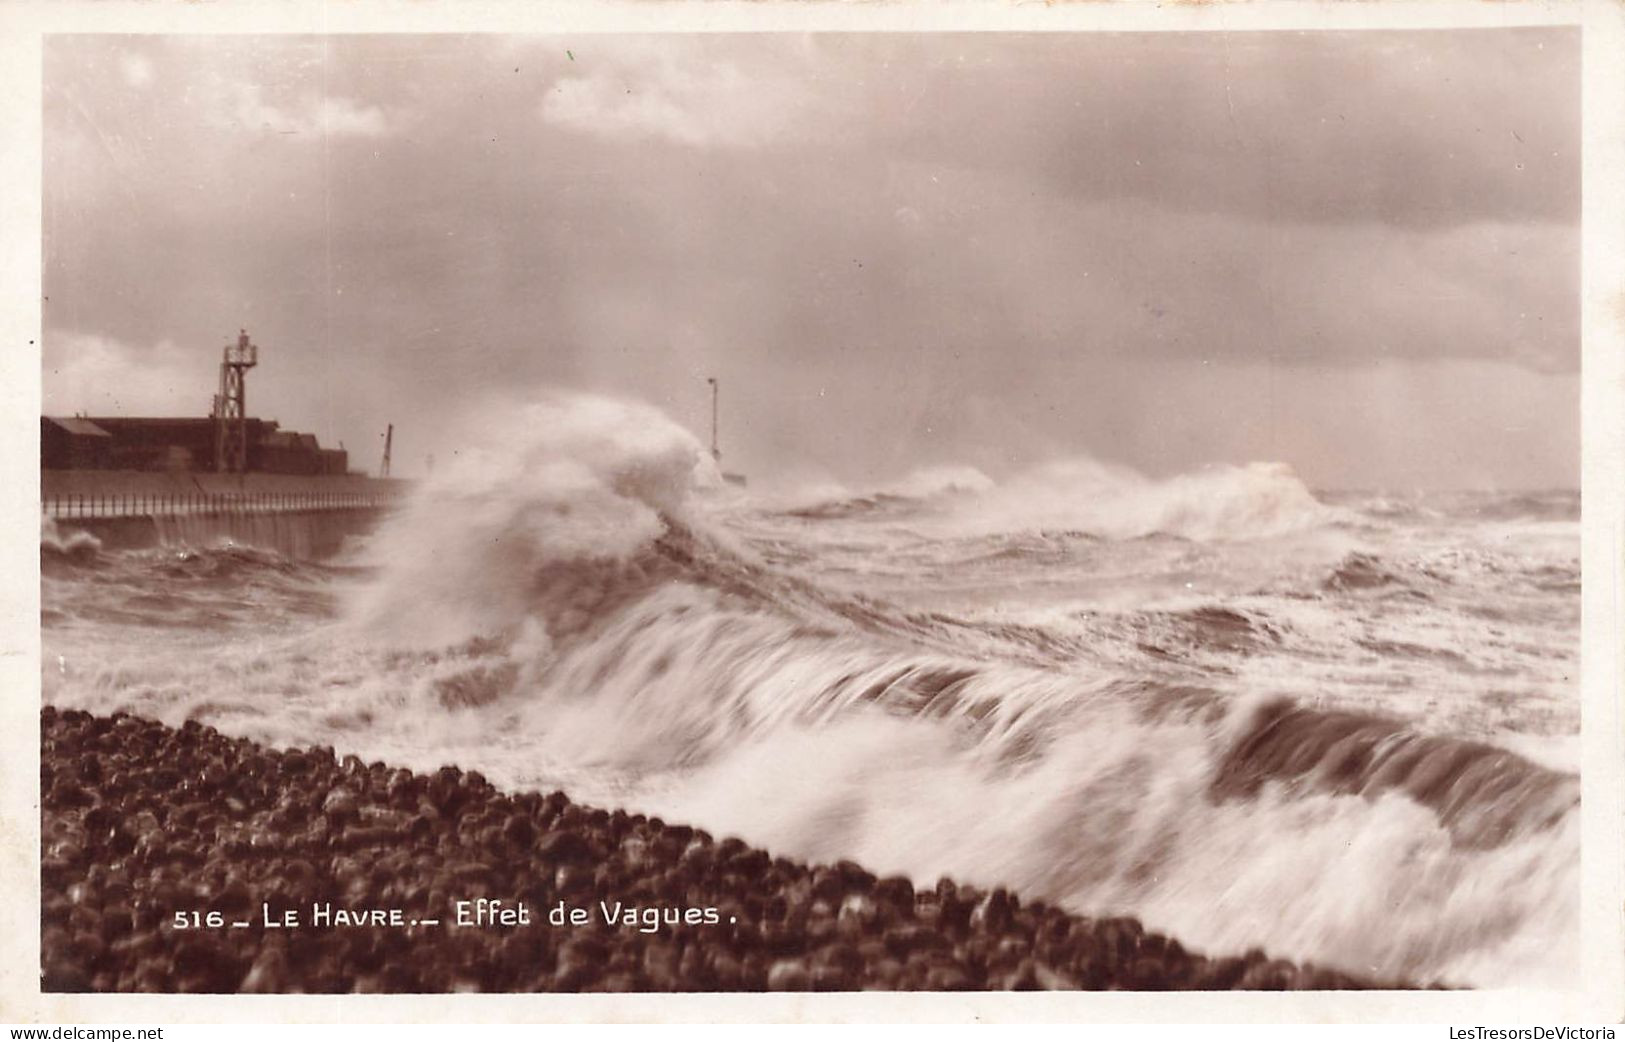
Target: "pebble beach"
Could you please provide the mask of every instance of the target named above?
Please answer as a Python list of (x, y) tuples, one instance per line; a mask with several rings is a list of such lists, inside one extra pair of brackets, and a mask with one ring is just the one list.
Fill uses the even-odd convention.
[[(661, 819), (577, 805), (561, 792), (501, 792), (472, 770), (414, 773), (316, 748), (275, 751), (191, 722), (178, 729), (124, 713), (101, 715), (46, 706), (42, 712), (42, 987), (47, 991), (254, 993), (1102, 989), (1349, 989), (1394, 985), (1271, 958), (1263, 952), (1200, 955), (1128, 918), (1086, 918), (998, 889), (981, 889), (944, 879), (923, 888), (902, 877), (879, 878), (854, 863), (806, 864)], [(530, 924), (456, 924), (481, 896), (524, 908)], [(549, 923), (561, 910), (589, 918), (579, 925)], [(397, 923), (345, 923), (375, 912)], [(309, 920), (318, 907), (328, 912), (319, 927)]]

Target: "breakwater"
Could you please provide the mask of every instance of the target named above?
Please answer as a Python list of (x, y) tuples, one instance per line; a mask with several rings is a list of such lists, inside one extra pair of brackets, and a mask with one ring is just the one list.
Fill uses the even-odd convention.
[[(1353, 989), (1371, 985), (1348, 975), (1269, 958), (1261, 951), (1213, 959), (1125, 918), (1094, 919), (945, 879), (923, 888), (902, 877), (879, 878), (854, 863), (806, 864), (657, 818), (579, 806), (561, 793), (503, 793), (475, 773), (447, 767), (427, 776), (335, 754), (326, 748), (275, 751), (191, 722), (179, 729), (123, 713), (104, 716), (46, 706), (41, 713), (42, 983), (46, 991), (320, 992), (1099, 989)], [(457, 921), (478, 913), (480, 896), (526, 907), (530, 924)], [(583, 910), (586, 920), (554, 925), (548, 913), (557, 906)]]
[(41, 471), (42, 514), (65, 538), (82, 531), (109, 549), (141, 549), (159, 546), (201, 546), (229, 540), (303, 559), (319, 559), (336, 553), (348, 538), (368, 532), (407, 494), (409, 483), (356, 476), (325, 477), (261, 474), (236, 475), (105, 471)]

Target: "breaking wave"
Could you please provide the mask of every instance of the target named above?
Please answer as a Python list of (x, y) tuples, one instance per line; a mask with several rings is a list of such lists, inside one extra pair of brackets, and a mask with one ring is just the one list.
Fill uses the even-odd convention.
[(42, 514), (41, 523), (40, 548), (42, 568), (48, 569), (52, 566), (61, 563), (85, 564), (94, 562), (101, 553), (102, 546), (100, 540), (88, 533), (81, 531), (62, 532), (53, 518)]
[(1052, 461), (997, 483), (971, 468), (942, 468), (914, 474), (893, 486), (866, 495), (838, 497), (800, 506), (785, 513), (810, 519), (907, 517), (933, 537), (969, 537), (1011, 533), (1063, 532), (1120, 540), (1162, 535), (1198, 540), (1257, 540), (1319, 526), (1344, 518), (1344, 512), (1320, 502), (1287, 465), (1277, 463), (1219, 466), (1158, 481), (1128, 468), (1080, 458)]

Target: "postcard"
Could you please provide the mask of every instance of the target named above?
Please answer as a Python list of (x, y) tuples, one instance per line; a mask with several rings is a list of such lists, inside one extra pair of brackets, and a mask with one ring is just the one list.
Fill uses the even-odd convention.
[(26, 941), (5, 982), (6, 1020), (323, 1019), (341, 1002), (346, 1019), (1453, 1019), (1617, 1020), (1621, 1007), (1619, 613), (1622, 499), (1618, 72), (1596, 57), (1625, 38), (1610, 5), (1126, 5), (470, 8), (22, 7), (5, 14), (17, 195), (7, 206), (12, 570), (7, 631), (7, 931)]

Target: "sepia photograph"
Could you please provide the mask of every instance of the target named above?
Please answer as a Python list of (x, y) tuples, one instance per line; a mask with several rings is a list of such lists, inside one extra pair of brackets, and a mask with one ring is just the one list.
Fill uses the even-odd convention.
[(51, 33), (42, 40), (39, 482), (39, 985), (42, 993), (295, 994), (1563, 990), (1582, 977), (1582, 28), (1559, 26), (1191, 31)]

